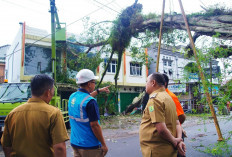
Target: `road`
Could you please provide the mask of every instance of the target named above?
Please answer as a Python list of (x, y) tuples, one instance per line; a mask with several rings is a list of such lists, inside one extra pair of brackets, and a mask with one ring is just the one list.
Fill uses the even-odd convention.
[[(188, 136), (185, 140), (185, 143), (187, 147), (187, 152), (186, 156), (189, 157), (197, 157), (195, 156), (204, 157), (209, 157), (214, 156), (209, 154), (198, 151), (200, 150), (204, 150), (206, 146), (216, 143), (218, 138), (215, 126), (212, 120), (205, 120), (207, 121), (202, 120), (193, 122), (194, 121), (186, 121), (184, 126), (183, 124), (183, 126)], [(106, 135), (105, 138), (109, 149), (108, 153), (106, 157), (142, 157), (141, 150), (140, 152), (139, 139), (138, 131), (134, 128), (129, 131), (119, 133), (119, 131), (117, 130), (103, 130), (103, 134)], [(232, 131), (232, 119), (231, 121), (232, 116), (229, 116), (225, 117), (221, 117), (219, 120), (220, 127), (223, 137), (225, 138), (229, 137), (229, 132)], [(69, 140), (67, 143), (67, 155), (68, 157), (72, 157), (73, 155), (73, 151), (70, 145)], [(0, 147), (0, 157), (4, 157), (3, 153)], [(228, 144), (232, 145), (232, 140), (230, 140)], [(123, 136), (119, 136), (119, 134), (124, 134)], [(232, 156), (232, 150), (230, 155), (227, 156)], [(118, 134), (118, 137), (113, 135)]]
[[(187, 133), (188, 137), (186, 139), (185, 137), (185, 142), (187, 149), (186, 157), (212, 157), (213, 155), (201, 152), (199, 150), (203, 151), (206, 147), (212, 144), (216, 143), (218, 138), (215, 126), (213, 122), (213, 120), (207, 120), (209, 119), (205, 120), (202, 120), (195, 123), (194, 122), (186, 121), (186, 123), (191, 123), (186, 125), (184, 128)], [(106, 142), (108, 146), (109, 150), (107, 156), (105, 157), (142, 157), (142, 156), (139, 144), (139, 137), (138, 132), (134, 134), (133, 134), (128, 137), (114, 138), (113, 139), (107, 138)], [(226, 138), (229, 136), (229, 131), (232, 131), (232, 123), (231, 116), (226, 116), (228, 117), (221, 117), (219, 120), (220, 127), (223, 137)], [(70, 146), (67, 150), (68, 154), (68, 157), (72, 157), (73, 152)], [(230, 140), (228, 144), (232, 145), (232, 140)], [(230, 155), (227, 156), (232, 156), (232, 150)]]

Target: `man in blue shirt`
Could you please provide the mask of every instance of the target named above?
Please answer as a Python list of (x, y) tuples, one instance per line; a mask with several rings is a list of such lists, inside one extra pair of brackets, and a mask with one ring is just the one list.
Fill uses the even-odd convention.
[(109, 92), (108, 86), (94, 91), (95, 87), (95, 80), (98, 79), (98, 76), (94, 76), (94, 73), (88, 69), (84, 69), (79, 71), (76, 77), (77, 83), (80, 87), (77, 92), (74, 93), (70, 96), (68, 106), (70, 120), (71, 130), (71, 137), (70, 139), (71, 145), (74, 151), (74, 157), (101, 157), (105, 156), (108, 150), (104, 139), (102, 134), (102, 130), (99, 124), (100, 117), (98, 105), (96, 99), (92, 97), (95, 96), (100, 92)]

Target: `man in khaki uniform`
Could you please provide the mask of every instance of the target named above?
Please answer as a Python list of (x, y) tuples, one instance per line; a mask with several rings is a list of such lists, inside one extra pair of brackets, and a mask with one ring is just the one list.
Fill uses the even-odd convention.
[(46, 75), (36, 75), (31, 81), (31, 86), (32, 98), (29, 99), (28, 102), (19, 106), (10, 112), (5, 121), (5, 126), (1, 141), (5, 155), (7, 157), (44, 157), (52, 157), (57, 156), (62, 157), (66, 157), (66, 146), (65, 142), (69, 139), (65, 126), (63, 118), (61, 111), (57, 108), (48, 104), (52, 98), (54, 94), (54, 80)]
[(140, 144), (142, 153), (144, 157), (177, 157), (177, 148), (182, 155), (185, 155), (185, 145), (182, 140), (181, 135), (181, 130), (176, 111), (175, 105), (172, 99), (165, 90), (165, 82), (162, 74), (158, 73), (152, 73), (147, 79), (146, 87), (146, 91), (149, 95), (149, 100), (147, 105), (144, 111), (140, 128), (139, 132), (140, 138)]

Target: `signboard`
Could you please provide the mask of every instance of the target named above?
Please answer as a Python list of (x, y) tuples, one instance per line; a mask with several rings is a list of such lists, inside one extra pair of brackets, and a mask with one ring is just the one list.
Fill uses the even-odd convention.
[[(218, 74), (219, 76), (220, 72), (220, 66), (216, 66), (212, 67), (212, 78), (216, 78)], [(204, 70), (206, 75), (209, 75), (210, 77), (210, 68), (205, 68)]]
[[(219, 90), (218, 86), (213, 85), (212, 87), (213, 91), (212, 89), (212, 95), (213, 95), (216, 96), (214, 95), (219, 95)], [(200, 86), (201, 92), (202, 93), (204, 93), (204, 90), (202, 86)], [(208, 87), (208, 92), (211, 93), (211, 89), (212, 88)]]
[(189, 73), (189, 79), (193, 79), (198, 80), (199, 78), (197, 73)]
[(171, 92), (176, 93), (186, 92), (186, 84), (174, 84), (172, 85), (168, 85), (168, 88)]

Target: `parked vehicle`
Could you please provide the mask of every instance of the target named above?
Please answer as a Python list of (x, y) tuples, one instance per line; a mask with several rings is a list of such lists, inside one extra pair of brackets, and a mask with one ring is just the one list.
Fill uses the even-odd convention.
[[(18, 106), (25, 103), (31, 96), (31, 92), (30, 83), (26, 83), (22, 82), (24, 83), (4, 83), (0, 84), (0, 134), (4, 129), (4, 121), (9, 112)], [(61, 110), (66, 124), (69, 122), (68, 111), (68, 107), (67, 109), (68, 104), (68, 100), (66, 99), (62, 99), (61, 101), (61, 98), (55, 94), (50, 103), (52, 105), (57, 107)]]

